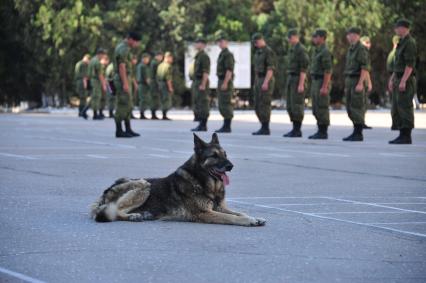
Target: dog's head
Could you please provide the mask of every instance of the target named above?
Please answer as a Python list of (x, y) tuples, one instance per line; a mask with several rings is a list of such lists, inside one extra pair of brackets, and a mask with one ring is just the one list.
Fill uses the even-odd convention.
[(226, 153), (220, 145), (218, 137), (216, 133), (212, 134), (212, 139), (210, 143), (206, 143), (200, 138), (194, 134), (194, 149), (197, 160), (201, 167), (203, 169), (209, 173), (212, 177), (218, 180), (222, 180), (226, 186), (229, 182), (228, 176), (226, 174), (227, 171), (232, 171), (233, 165), (228, 159)]

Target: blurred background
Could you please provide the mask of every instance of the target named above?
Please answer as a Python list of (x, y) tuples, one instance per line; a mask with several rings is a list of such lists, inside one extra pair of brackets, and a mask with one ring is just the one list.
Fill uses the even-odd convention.
[[(76, 98), (73, 75), (75, 63), (86, 53), (93, 54), (98, 47), (107, 48), (111, 57), (115, 46), (129, 30), (139, 31), (143, 36), (142, 43), (137, 53), (161, 51), (171, 51), (176, 55), (174, 107), (186, 107), (190, 102), (190, 94), (184, 83), (184, 60), (187, 43), (202, 35), (212, 42), (216, 31), (221, 30), (229, 34), (232, 41), (247, 42), (255, 31), (264, 34), (268, 43), (277, 54), (278, 68), (276, 76), (278, 83), (273, 97), (278, 100), (285, 99), (284, 87), (287, 49), (286, 31), (295, 26), (302, 32), (302, 42), (311, 50), (310, 36), (317, 27), (328, 29), (328, 45), (334, 56), (333, 88), (331, 93), (333, 106), (338, 109), (343, 102), (343, 79), (342, 74), (347, 46), (345, 31), (350, 25), (362, 27), (363, 35), (371, 37), (372, 47), (371, 52), (373, 91), (370, 97), (370, 108), (385, 107), (390, 103), (385, 88), (388, 75), (386, 68), (386, 58), (392, 47), (393, 25), (397, 18), (404, 17), (413, 22), (412, 33), (417, 42), (418, 50), (417, 76), (418, 80), (418, 95), (421, 102), (426, 102), (426, 49), (422, 48), (426, 43), (426, 0), (319, 0), (315, 1), (301, 0), (184, 0), (114, 0), (93, 1), (71, 0), (1, 0), (0, 7), (0, 107), (6, 109), (17, 106), (24, 102), (31, 108), (52, 106), (61, 107), (72, 105)], [(244, 100), (250, 101), (250, 90), (241, 90), (236, 93)]]

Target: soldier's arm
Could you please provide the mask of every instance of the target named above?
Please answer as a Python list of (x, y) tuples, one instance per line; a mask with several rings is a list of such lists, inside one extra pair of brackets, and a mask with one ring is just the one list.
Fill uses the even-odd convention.
[(202, 68), (203, 74), (202, 81), (200, 86), (200, 90), (205, 90), (207, 85), (210, 69), (210, 61), (206, 54), (206, 56), (202, 59)]
[(406, 66), (404, 70), (404, 74), (403, 75), (400, 82), (399, 89), (402, 92), (406, 90), (406, 83), (407, 81), (410, 77), (412, 75), (416, 60), (416, 54), (417, 52), (416, 47), (414, 43), (410, 43), (412, 44), (408, 44), (404, 51), (404, 54), (403, 54), (405, 62), (406, 62)]
[(399, 87), (399, 90), (403, 92), (406, 90), (406, 83), (409, 78), (411, 75), (413, 71), (413, 67), (407, 66), (406, 66), (404, 70), (404, 73), (401, 79)]
[(229, 82), (232, 78), (233, 74), (233, 72), (229, 70), (227, 70), (225, 76), (222, 87), (222, 90), (227, 90)]
[(225, 90), (228, 88), (228, 84), (231, 79), (232, 79), (234, 67), (234, 62), (233, 55), (229, 54), (225, 63), (226, 71), (224, 80), (222, 89)]
[(307, 54), (305, 50), (303, 49), (300, 51), (302, 52), (300, 57), (301, 59), (301, 71), (299, 75), (298, 92), (303, 94), (304, 90), (306, 75), (306, 70), (308, 69), (309, 63), (309, 59)]
[(323, 83), (320, 90), (320, 94), (324, 96), (328, 94), (329, 88), (329, 84), (331, 80), (331, 72), (327, 72), (329, 73), (324, 73)]
[(390, 77), (388, 83), (388, 91), (391, 92), (393, 91), (393, 83), (395, 75), (395, 73), (393, 72)]
[(119, 75), (123, 86), (123, 90), (125, 93), (129, 93), (129, 83), (127, 75), (126, 67), (125, 63), (120, 63), (119, 66)]
[(266, 64), (267, 70), (265, 78), (263, 83), (262, 88), (263, 91), (267, 91), (269, 88), (269, 83), (272, 78), (274, 74), (275, 64), (275, 59), (273, 54), (272, 53), (272, 52), (267, 51), (266, 58)]
[(332, 57), (330, 53), (328, 52), (326, 52), (321, 58), (321, 60), (322, 66), (324, 70), (324, 74), (323, 83), (320, 90), (320, 94), (323, 96), (328, 95), (330, 80), (331, 82), (332, 70)]
[(360, 50), (358, 57), (359, 62), (361, 66), (361, 70), (360, 77), (355, 90), (358, 92), (362, 92), (364, 88), (364, 83), (367, 79), (368, 73), (368, 51), (364, 48)]
[(105, 78), (102, 72), (100, 72), (98, 77), (101, 83), (102, 89), (104, 93), (105, 93), (107, 89), (106, 82)]
[(173, 82), (172, 68), (171, 65), (167, 71), (166, 78), (167, 85), (169, 92), (173, 94), (174, 91)]

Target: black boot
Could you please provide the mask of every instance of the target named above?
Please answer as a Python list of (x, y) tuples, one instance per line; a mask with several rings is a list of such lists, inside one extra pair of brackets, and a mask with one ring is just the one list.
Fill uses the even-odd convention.
[(78, 117), (82, 117), (82, 112), (84, 108), (83, 105), (79, 105)]
[(196, 132), (205, 131), (203, 132), (207, 131), (207, 119), (200, 119), (199, 125), (195, 128), (191, 129), (191, 131)]
[(406, 128), (404, 128), (400, 130), (400, 135), (395, 139), (391, 141), (389, 141), (389, 144), (412, 144), (411, 133), (412, 129)]
[(159, 120), (159, 119), (156, 115), (156, 111), (155, 110), (151, 110), (152, 115), (151, 118), (153, 120)]
[(104, 113), (103, 115), (103, 110), (99, 110), (99, 117), (100, 119), (104, 119), (105, 117)]
[(269, 122), (264, 122), (261, 127), (257, 132), (253, 132), (252, 135), (270, 135)]
[(224, 123), (222, 127), (214, 132), (218, 133), (230, 133), (231, 131), (231, 119), (224, 119)]
[(122, 125), (121, 121), (119, 121), (115, 120), (116, 126), (116, 138), (130, 138), (133, 136), (129, 134), (128, 134), (125, 132), (123, 132)]
[(140, 119), (144, 120), (147, 119), (145, 115), (144, 116), (144, 111), (141, 110), (140, 113)]
[(93, 110), (93, 120), (99, 120), (99, 118), (98, 114), (96, 110)]
[(194, 114), (194, 118), (193, 121), (195, 122), (199, 122), (200, 121), (200, 117), (199, 119), (198, 115)]
[(364, 123), (363, 125), (363, 129), (371, 129), (373, 128), (369, 126)]
[(130, 120), (127, 119), (124, 121), (125, 123), (126, 134), (130, 135), (134, 137), (140, 136), (141, 135), (137, 133), (132, 131), (130, 123)]
[(302, 137), (301, 126), (301, 122), (298, 122), (294, 121), (293, 124), (293, 130), (288, 133), (282, 136), (287, 137), (292, 137), (290, 138), (298, 137)]
[(394, 124), (392, 124), (391, 129), (392, 131), (396, 131), (399, 130), (398, 126), (397, 126)]
[(355, 124), (353, 133), (349, 136), (345, 138), (343, 138), (343, 141), (363, 141), (363, 133), (362, 135), (363, 124)]
[(328, 139), (328, 132), (327, 134), (328, 126), (326, 125), (318, 125), (318, 130), (315, 134), (308, 137), (310, 139)]
[(114, 118), (114, 115), (113, 110), (109, 110), (109, 118)]
[(88, 118), (87, 112), (89, 108), (89, 106), (85, 106), (81, 112), (81, 117), (82, 117), (87, 120)]
[(167, 117), (167, 110), (163, 110), (163, 115), (162, 120), (171, 120), (171, 119)]

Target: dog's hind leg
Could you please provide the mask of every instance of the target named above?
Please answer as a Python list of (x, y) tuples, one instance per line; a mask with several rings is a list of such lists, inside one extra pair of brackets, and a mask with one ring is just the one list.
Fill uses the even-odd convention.
[(138, 221), (149, 220), (150, 215), (137, 213), (128, 213), (132, 210), (143, 205), (148, 198), (150, 194), (150, 187), (139, 187), (134, 189), (127, 192), (117, 200), (117, 220), (126, 221)]

